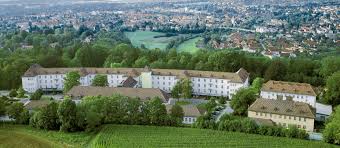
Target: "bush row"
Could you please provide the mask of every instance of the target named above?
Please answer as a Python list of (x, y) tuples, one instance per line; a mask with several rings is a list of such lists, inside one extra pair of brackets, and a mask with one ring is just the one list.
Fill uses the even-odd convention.
[(195, 124), (193, 126), (197, 128), (204, 128), (218, 130), (225, 131), (240, 132), (244, 133), (257, 134), (269, 136), (284, 137), (294, 138), (305, 139), (309, 136), (308, 135), (305, 130), (299, 129), (295, 126), (292, 125), (288, 127), (290, 128), (286, 128), (279, 126), (262, 126), (256, 124), (255, 121), (249, 118), (239, 117), (240, 116), (225, 115), (221, 118), (219, 122), (216, 123), (214, 119), (211, 118), (211, 115), (207, 114), (199, 118)]

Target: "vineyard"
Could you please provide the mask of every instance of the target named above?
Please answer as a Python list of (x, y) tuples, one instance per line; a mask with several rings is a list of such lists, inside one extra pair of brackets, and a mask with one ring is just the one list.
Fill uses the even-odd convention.
[(316, 142), (304, 140), (293, 139), (273, 137), (255, 135), (239, 133), (218, 131), (187, 128), (160, 127), (144, 126), (117, 125), (106, 125), (90, 144), (90, 147), (98, 148), (115, 147), (196, 147), (233, 147), (231, 146), (240, 147), (332, 147), (332, 145), (320, 142)]

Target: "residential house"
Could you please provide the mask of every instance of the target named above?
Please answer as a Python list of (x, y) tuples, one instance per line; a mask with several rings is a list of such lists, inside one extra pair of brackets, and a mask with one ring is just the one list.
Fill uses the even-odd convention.
[(284, 100), (266, 99), (260, 98), (255, 101), (248, 109), (248, 117), (255, 119), (266, 120), (269, 122), (267, 123), (273, 122), (277, 125), (279, 126), (288, 127), (291, 125), (295, 126), (301, 129), (305, 129), (306, 131), (311, 132), (314, 130), (315, 111), (309, 104), (301, 102), (297, 102), (290, 100)]
[[(184, 114), (184, 115), (182, 123), (185, 124), (192, 124), (196, 122), (198, 117), (201, 117), (199, 116), (203, 115), (197, 107), (193, 105), (184, 105), (180, 106), (182, 107)], [(173, 105), (166, 105), (167, 112), (170, 113), (171, 113), (171, 109)]]

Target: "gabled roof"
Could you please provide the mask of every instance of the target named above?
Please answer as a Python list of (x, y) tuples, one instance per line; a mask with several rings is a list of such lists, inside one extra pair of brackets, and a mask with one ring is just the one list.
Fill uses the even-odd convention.
[(269, 99), (265, 99), (259, 98), (261, 99), (257, 99), (248, 109), (248, 111), (261, 112), (266, 113), (270, 113), (282, 115), (287, 115), (300, 117), (313, 118), (314, 120), (315, 116), (315, 111), (309, 104), (300, 102), (296, 102), (287, 100), (279, 100)]
[(133, 78), (129, 76), (128, 78), (121, 83), (121, 87), (127, 87), (131, 88), (135, 87), (138, 82)]
[(285, 82), (281, 81), (275, 81), (271, 80), (264, 84), (261, 90), (261, 91), (274, 92), (278, 92), (295, 94), (308, 95), (312, 96), (316, 96), (316, 94), (311, 85), (306, 83)]
[(159, 89), (151, 88), (127, 88), (121, 87), (117, 88), (111, 87), (104, 87), (84, 86), (75, 86), (65, 95), (72, 97), (80, 97), (80, 98), (88, 96), (111, 96), (115, 94), (118, 94), (123, 96), (132, 97), (137, 97), (141, 99), (142, 101), (146, 101), (155, 97), (159, 97), (163, 102), (167, 102), (169, 98), (169, 96), (163, 91)]
[(48, 105), (51, 101), (45, 100), (31, 100), (25, 104), (25, 108), (29, 110), (42, 108)]
[[(192, 105), (184, 105), (180, 106), (182, 107), (184, 113), (184, 117), (198, 117), (202, 115), (202, 114), (198, 109), (196, 106)], [(173, 106), (174, 105), (166, 105), (167, 112), (170, 113)]]

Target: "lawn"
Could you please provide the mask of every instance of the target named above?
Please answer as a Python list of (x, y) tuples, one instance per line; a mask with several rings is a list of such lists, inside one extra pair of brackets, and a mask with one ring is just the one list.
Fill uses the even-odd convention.
[(164, 50), (171, 40), (176, 38), (176, 36), (170, 37), (164, 37), (154, 38), (155, 36), (164, 35), (166, 34), (164, 33), (155, 32), (149, 31), (142, 31), (138, 30), (140, 31), (130, 32), (125, 32), (125, 34), (130, 40), (133, 46), (137, 47), (141, 47), (142, 43), (148, 49), (153, 49), (158, 48), (162, 50)]
[(191, 39), (184, 42), (177, 47), (177, 50), (180, 52), (185, 52), (194, 53), (198, 51), (199, 50), (201, 49), (199, 48), (198, 48), (196, 43), (204, 38), (200, 37), (197, 37), (192, 39)]
[(184, 147), (257, 147), (327, 147), (335, 147), (335, 146), (320, 142), (286, 138), (272, 137), (240, 133), (198, 129), (188, 128), (161, 127), (145, 126), (118, 125), (106, 125), (98, 135), (93, 140), (90, 145), (90, 147), (102, 148), (111, 147)]
[(6, 148), (17, 147), (24, 148), (32, 148), (30, 147), (39, 148), (46, 148), (59, 147), (58, 144), (52, 142), (36, 136), (27, 134), (25, 133), (15, 131), (3, 130), (0, 129), (0, 147)]
[(14, 147), (23, 148), (45, 148), (54, 147), (52, 148), (61, 147), (85, 147), (91, 140), (95, 135), (95, 133), (87, 133), (83, 132), (71, 133), (66, 133), (55, 131), (50, 131), (40, 130), (26, 126), (20, 125), (16, 125), (0, 124), (0, 148), (10, 148)]

